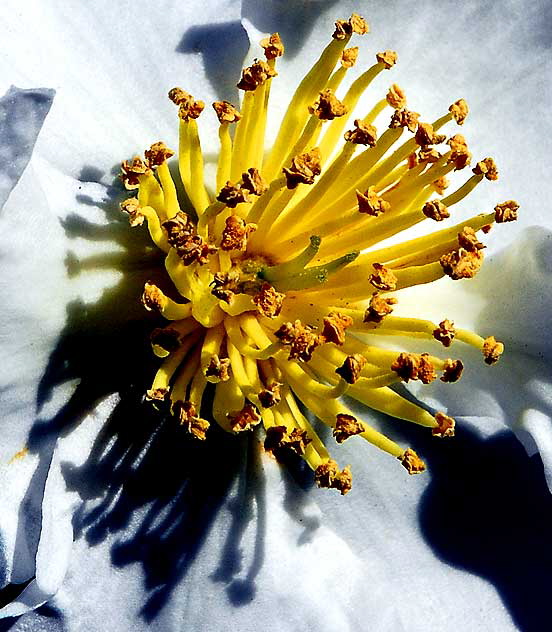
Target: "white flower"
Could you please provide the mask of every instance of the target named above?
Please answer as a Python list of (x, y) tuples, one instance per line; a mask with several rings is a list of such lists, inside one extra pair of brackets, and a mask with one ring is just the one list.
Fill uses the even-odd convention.
[[(492, 328), (512, 351), (496, 368), (465, 375), (459, 387), (431, 391), (430, 403), (455, 415), (463, 430), (452, 444), (433, 447), (417, 431), (387, 418), (384, 430), (425, 450), (432, 475), (405, 481), (402, 470), (377, 451), (343, 448), (342, 460), (353, 464), (355, 492), (345, 499), (314, 491), (297, 470), (294, 477), (257, 453), (255, 442), (215, 435), (208, 446), (183, 443), (174, 429), (137, 403), (152, 374), (137, 346), (150, 328), (134, 299), (155, 266), (138, 238), (111, 216), (118, 190), (112, 190), (113, 165), (160, 137), (176, 146), (173, 106), (163, 96), (178, 82), (203, 101), (228, 97), (248, 41), (238, 22), (245, 17), (249, 31), (280, 31), (291, 52), (281, 65), (281, 77), (299, 77), (327, 40), (334, 20), (351, 13), (351, 3), (311, 2), (231, 2), (183, 3), (153, 8), (141, 2), (97, 2), (68, 9), (66, 2), (10, 2), (5, 3), (0, 88), (56, 89), (49, 115), (50, 92), (12, 92), (2, 101), (0, 191), (9, 196), (0, 217), (2, 388), (1, 412), (0, 565), (4, 584), (29, 584), (0, 614), (23, 615), (13, 629), (122, 630), (233, 629), (329, 630), (513, 630), (545, 612), (546, 603), (526, 566), (537, 565), (540, 544), (535, 503), (544, 496), (540, 478), (500, 428), (512, 425), (529, 449), (539, 448), (550, 482), (550, 345), (545, 339), (550, 285), (546, 230), (536, 228), (519, 236), (519, 227), (549, 224), (539, 200), (547, 200), (542, 145), (549, 117), (538, 87), (550, 68), (539, 13), (515, 2), (483, 9), (478, 4), (448, 7), (432, 2), (417, 10), (407, 3), (363, 9), (374, 30), (363, 51), (397, 48), (401, 61), (394, 78), (430, 120), (441, 114), (443, 105), (463, 95), (473, 108), (470, 126), (480, 152), (491, 152), (499, 161), (501, 180), (470, 197), (477, 210), (491, 210), (497, 200), (519, 197), (523, 212), (518, 230), (489, 235), (489, 250), (497, 255), (463, 294), (433, 293), (412, 297), (434, 319), (443, 306), (467, 327)], [(216, 128), (205, 122), (201, 136), (205, 150), (216, 151)], [(273, 82), (278, 103), (288, 102), (294, 81)], [(510, 548), (512, 537), (537, 540), (520, 554)], [(523, 511), (527, 520), (513, 520), (510, 514)], [(530, 585), (525, 601), (515, 595)]]

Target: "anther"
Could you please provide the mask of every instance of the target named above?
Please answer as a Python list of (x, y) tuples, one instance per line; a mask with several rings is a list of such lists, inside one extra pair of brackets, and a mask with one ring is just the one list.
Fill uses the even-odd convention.
[(367, 191), (363, 193), (356, 189), (356, 194), (359, 212), (375, 217), (380, 215), (385, 212), (389, 211), (391, 207), (390, 203), (385, 200), (377, 194), (374, 186), (370, 186)]
[(494, 336), (491, 336), (485, 339), (482, 350), (486, 364), (491, 365), (495, 364), (497, 362), (504, 351), (504, 344), (496, 340)]
[(360, 376), (361, 372), (367, 361), (363, 355), (359, 354), (353, 354), (348, 356), (340, 367), (336, 368), (335, 372), (349, 384), (353, 384), (357, 382)]
[(290, 347), (289, 356), (290, 360), (297, 360), (301, 362), (307, 362), (312, 358), (312, 354), (316, 348), (322, 342), (312, 326), (302, 324), (300, 320), (296, 320), (294, 323), (288, 322), (284, 323), (274, 334), (279, 341), (283, 344)]
[(253, 301), (257, 307), (260, 314), (269, 318), (275, 318), (280, 314), (285, 296), (284, 293), (277, 292), (273, 286), (269, 283), (265, 281), (262, 285), (258, 293), (253, 297)]
[(446, 359), (444, 363), (442, 376), (439, 379), (445, 383), (452, 383), (457, 382), (461, 378), (463, 371), (464, 367), (462, 361), (458, 359), (459, 360)]
[(455, 170), (461, 170), (470, 164), (472, 155), (468, 148), (465, 138), (461, 134), (456, 134), (447, 141), (447, 143), (451, 149), (451, 153), (448, 162), (454, 164)]
[(230, 423), (231, 429), (235, 432), (240, 432), (250, 430), (261, 422), (261, 418), (256, 407), (251, 402), (246, 402), (244, 406), (241, 410), (232, 413), (228, 413), (227, 417)]
[(151, 172), (149, 168), (139, 156), (135, 156), (131, 161), (124, 161), (121, 165), (121, 172), (120, 177), (126, 189), (130, 190), (138, 187), (140, 183), (139, 177)]
[(359, 48), (357, 47), (352, 47), (344, 50), (341, 57), (341, 65), (345, 68), (350, 68), (354, 66), (357, 60)]
[(347, 315), (339, 312), (330, 312), (323, 320), (323, 329), (320, 337), (326, 342), (330, 342), (340, 346), (344, 344), (345, 340), (345, 330), (353, 324), (353, 319)]
[(230, 377), (229, 371), (230, 367), (230, 362), (229, 358), (221, 358), (215, 353), (210, 359), (204, 373), (209, 382), (215, 383), (228, 381)]
[(391, 370), (395, 371), (403, 381), (408, 382), (411, 380), (419, 380), (425, 384), (429, 384), (437, 378), (433, 364), (428, 359), (428, 354), (418, 354), (401, 352), (391, 366)]
[(334, 95), (332, 90), (329, 88), (319, 93), (319, 96), (312, 106), (308, 108), (310, 113), (316, 116), (321, 120), (331, 120), (345, 115), (348, 110), (345, 104), (342, 102)]
[(179, 110), (178, 114), (179, 118), (185, 121), (192, 119), (197, 119), (203, 110), (205, 106), (204, 102), (200, 100), (195, 100), (193, 96), (180, 88), (176, 87), (171, 89), (168, 94), (169, 98), (174, 104), (179, 106)]
[(138, 202), (137, 198), (129, 198), (120, 203), (121, 210), (127, 214), (130, 226), (133, 227), (139, 226), (143, 224), (145, 217), (140, 211), (140, 206)]
[(388, 298), (382, 297), (379, 293), (375, 292), (371, 297), (369, 305), (364, 314), (363, 322), (367, 323), (368, 322), (381, 323), (385, 316), (386, 316), (393, 312), (393, 305), (397, 304), (397, 299), (392, 297)]
[(277, 72), (265, 61), (256, 59), (252, 65), (243, 69), (241, 79), (237, 85), (238, 89), (246, 91), (254, 91), (259, 86), (269, 79), (277, 75)]
[(230, 208), (235, 208), (238, 204), (250, 202), (248, 189), (244, 188), (240, 185), (227, 181), (224, 187), (222, 187), (217, 196), (216, 199)]
[(432, 435), (440, 438), (453, 437), (455, 434), (455, 420), (451, 417), (441, 412), (437, 412), (435, 415), (435, 421), (437, 422), (437, 426), (432, 429)]
[(458, 125), (462, 125), (466, 119), (469, 112), (469, 108), (467, 103), (464, 99), (460, 99), (449, 107), (449, 111), (452, 115)]
[(160, 313), (166, 304), (167, 300), (163, 293), (156, 285), (146, 282), (145, 284), (143, 293), (141, 299), (142, 304), (146, 310)]
[(482, 266), (484, 256), (482, 250), (469, 251), (463, 248), (459, 248), (442, 256), (439, 260), (444, 272), (453, 280), (457, 280), (465, 278), (473, 278)]
[(396, 110), (393, 114), (389, 126), (390, 129), (393, 129), (407, 127), (410, 131), (414, 133), (416, 131), (418, 123), (419, 113), (414, 112), (403, 108), (404, 109)]
[(152, 169), (161, 165), (174, 155), (174, 151), (168, 148), (164, 142), (160, 141), (159, 142), (152, 144), (149, 149), (144, 152), (146, 160), (146, 163), (150, 169)]
[(332, 36), (333, 39), (344, 40), (351, 36), (354, 33), (361, 35), (363, 35), (369, 32), (369, 27), (366, 21), (359, 15), (354, 12), (348, 20), (339, 20), (335, 22), (335, 30)]
[(377, 129), (373, 125), (366, 123), (359, 119), (355, 119), (354, 124), (355, 128), (352, 130), (348, 130), (344, 135), (345, 140), (354, 144), (361, 144), (367, 146), (374, 147), (377, 142)]
[(472, 170), (475, 175), (484, 175), (485, 178), (490, 181), (496, 181), (498, 178), (498, 170), (495, 161), (490, 157), (488, 157), (483, 160), (478, 162)]
[(384, 291), (392, 291), (396, 289), (397, 282), (397, 278), (391, 270), (379, 263), (373, 263), (372, 265), (375, 271), (369, 276), (369, 282), (377, 289)]
[(450, 183), (447, 177), (443, 176), (438, 178), (431, 183), (436, 193), (442, 195), (447, 188), (449, 187)]
[(331, 459), (329, 459), (317, 467), (314, 474), (315, 481), (320, 488), (334, 488), (339, 490), (343, 496), (350, 491), (352, 487), (352, 477), (349, 465), (340, 471), (336, 462)]
[(268, 188), (258, 169), (253, 167), (252, 167), (242, 174), (242, 189), (245, 189), (253, 195), (258, 196), (262, 195)]
[(439, 326), (433, 332), (433, 337), (438, 341), (442, 343), (444, 347), (450, 347), (454, 338), (456, 334), (456, 331), (453, 324), (450, 320), (446, 319), (439, 323)]
[(264, 408), (269, 408), (277, 404), (281, 401), (281, 395), (280, 388), (283, 384), (276, 381), (272, 381), (267, 386), (267, 388), (263, 389), (258, 395), (259, 400), (261, 404)]
[(222, 100), (223, 101), (217, 101), (212, 104), (215, 111), (220, 124), (227, 124), (234, 123), (238, 122), (241, 118), (241, 114), (230, 102)]
[(273, 33), (267, 38), (261, 40), (260, 45), (264, 50), (265, 56), (267, 60), (271, 60), (283, 56), (285, 49), (282, 41), (280, 37), (279, 33)]
[(354, 416), (347, 414), (339, 413), (336, 417), (336, 421), (333, 432), (333, 435), (337, 443), (341, 444), (350, 437), (364, 432), (364, 427), (362, 423), (357, 420)]
[(390, 50), (384, 50), (386, 51), (376, 53), (376, 59), (379, 63), (383, 64), (386, 69), (390, 69), (396, 64), (398, 57), (397, 52)]
[(242, 218), (236, 215), (232, 215), (226, 219), (225, 226), (222, 232), (221, 249), (226, 251), (235, 250), (245, 250), (247, 243), (247, 238), (250, 233), (256, 230), (256, 224), (248, 223)]
[(206, 433), (210, 425), (208, 421), (199, 417), (197, 414), (196, 407), (191, 401), (177, 401), (173, 406), (173, 414), (182, 426), (195, 438), (201, 440), (206, 440)]
[(222, 273), (218, 272), (214, 274), (214, 278), (210, 285), (213, 287), (210, 293), (220, 300), (230, 303), (231, 300), (234, 295), (240, 291), (240, 277), (238, 272), (233, 269), (226, 273)]
[(436, 221), (441, 221), (451, 216), (446, 206), (439, 200), (432, 200), (425, 203), (422, 210), (423, 214), (427, 217)]
[(386, 100), (388, 104), (396, 110), (405, 109), (407, 104), (406, 95), (402, 88), (396, 84), (392, 84), (386, 96)]
[(398, 457), (402, 464), (407, 470), (410, 475), (411, 475), (423, 472), (426, 468), (425, 463), (420, 458), (414, 450), (408, 448), (402, 455)]
[(302, 457), (305, 453), (306, 446), (312, 441), (308, 436), (306, 431), (295, 428), (290, 431), (284, 426), (272, 426), (267, 429), (264, 447), (266, 451), (274, 454), (277, 458), (283, 456), (283, 451), (287, 449), (292, 451)]
[(498, 223), (502, 223), (514, 221), (518, 218), (517, 212), (519, 208), (519, 204), (513, 200), (508, 200), (494, 207), (495, 215), (495, 221)]
[(321, 171), (321, 158), (319, 148), (314, 148), (310, 151), (296, 156), (292, 159), (291, 167), (283, 169), (286, 179), (288, 189), (295, 189), (300, 183), (309, 184), (313, 184), (316, 176), (320, 175)]
[(164, 328), (155, 328), (150, 334), (150, 342), (153, 347), (158, 347), (163, 350), (167, 354), (177, 350), (181, 344), (181, 335), (177, 330), (169, 326)]

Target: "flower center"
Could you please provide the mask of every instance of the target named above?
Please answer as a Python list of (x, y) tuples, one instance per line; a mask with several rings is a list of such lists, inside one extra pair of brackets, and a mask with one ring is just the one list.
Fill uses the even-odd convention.
[[(448, 194), (448, 173), (467, 168), (472, 158), (463, 135), (446, 136), (439, 131), (451, 120), (462, 126), (469, 108), (461, 98), (433, 123), (419, 122), (419, 114), (407, 109), (405, 92), (396, 84), (347, 130), (347, 118), (372, 80), (395, 65), (398, 56), (392, 51), (376, 53), (376, 63), (359, 76), (339, 98), (341, 83), (358, 58), (358, 48), (345, 48), (353, 35), (369, 31), (362, 17), (337, 22), (332, 39), (294, 93), (272, 148), (266, 153), (264, 143), (271, 83), (277, 75), (275, 62), (285, 50), (277, 33), (261, 42), (266, 57), (245, 68), (237, 87), (244, 92), (240, 111), (226, 100), (213, 103), (219, 122), (220, 147), (214, 195), (206, 184), (197, 120), (205, 106), (179, 87), (168, 94), (179, 110), (178, 171), (188, 200), (179, 199), (168, 161), (174, 153), (159, 141), (134, 160), (122, 163), (122, 179), (128, 189), (138, 189), (138, 196), (121, 203), (133, 227), (146, 221), (152, 240), (166, 254), (165, 266), (174, 288), (166, 293), (151, 283), (145, 285), (142, 303), (172, 322), (151, 332), (152, 349), (163, 360), (146, 398), (166, 407), (195, 439), (205, 439), (212, 419), (229, 432), (249, 431), (260, 423), (266, 432), (265, 449), (278, 457), (292, 450), (312, 468), (317, 485), (348, 493), (352, 482), (350, 467), (340, 469), (304, 413), (306, 408), (331, 428), (338, 445), (356, 434), (399, 460), (411, 475), (425, 470), (424, 462), (410, 449), (405, 449), (356, 417), (341, 398), (344, 393), (371, 408), (429, 428), (435, 437), (452, 437), (455, 421), (443, 412), (432, 413), (406, 399), (390, 387), (399, 381), (456, 382), (463, 372), (462, 360), (389, 350), (377, 343), (384, 336), (423, 339), (432, 347), (470, 345), (480, 349), (487, 364), (495, 364), (503, 350), (502, 343), (456, 327), (445, 315), (440, 323), (391, 315), (404, 289), (448, 276), (454, 280), (473, 278), (482, 265), (484, 245), (478, 240), (493, 224), (516, 220), (518, 205), (512, 200), (497, 205), (492, 213), (480, 214), (429, 234), (384, 246), (379, 243), (422, 222), (442, 222), (483, 179), (497, 180), (497, 168), (491, 157), (478, 162), (466, 182)], [(380, 134), (373, 121), (388, 108), (391, 112), (388, 128)], [(206, 389), (213, 389), (212, 407), (206, 411)]]

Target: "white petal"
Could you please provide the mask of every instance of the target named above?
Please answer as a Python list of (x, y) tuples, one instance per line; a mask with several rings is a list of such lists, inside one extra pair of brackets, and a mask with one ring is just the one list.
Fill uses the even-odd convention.
[[(91, 5), (77, 4), (69, 9), (63, 0), (44, 3), (36, 0), (23, 4), (10, 0), (3, 6), (6, 18), (2, 32), (4, 54), (0, 63), (0, 76), (23, 87), (45, 86), (57, 89), (57, 98), (37, 150), (65, 173), (75, 175), (87, 164), (108, 173), (116, 162), (138, 152), (161, 138), (174, 146), (177, 138), (176, 110), (166, 97), (168, 90), (181, 83), (190, 92), (208, 103), (216, 98), (220, 89), (227, 89), (228, 75), (217, 68), (215, 76), (206, 77), (206, 64), (202, 51), (206, 48), (223, 56), (222, 46), (233, 52), (234, 40), (242, 38), (245, 54), (245, 37), (239, 26), (239, 2), (219, 0), (203, 2), (199, 14), (194, 3), (164, 2), (153, 7), (145, 2), (102, 0)], [(214, 130), (216, 118), (214, 114), (210, 118)], [(217, 51), (212, 42), (221, 46)]]
[(38, 135), (50, 108), (54, 95), (54, 90), (40, 89), (21, 90), (12, 86), (0, 100), (0, 209), (2, 208), (28, 163)]
[[(320, 490), (307, 494), (269, 458), (247, 467), (224, 500), (224, 481), (209, 487), (214, 495), (202, 495), (203, 511), (195, 513), (194, 493), (206, 492), (198, 477), (188, 481), (185, 495), (167, 494), (168, 489), (159, 478), (157, 500), (142, 506), (149, 492), (123, 490), (108, 504), (92, 499), (81, 515), (85, 529), (77, 541), (68, 574), (52, 605), (61, 613), (65, 631), (101, 631), (108, 611), (112, 625), (119, 630), (180, 630), (184, 622), (187, 628), (200, 631), (231, 628), (246, 632), (258, 629), (260, 620), (267, 629), (301, 630), (315, 628), (325, 632), (362, 630), (368, 620), (381, 632), (423, 631), (430, 619), (437, 629), (452, 629), (469, 632), (485, 624), (504, 631), (516, 629), (493, 587), (482, 579), (443, 563), (425, 542), (419, 531), (418, 503), (430, 480), (409, 478), (400, 466), (384, 455), (372, 454), (368, 473), (361, 444), (360, 455), (348, 453), (359, 476), (355, 490), (345, 499)], [(94, 537), (95, 526), (103, 521), (108, 529), (99, 541)], [(127, 510), (129, 521), (119, 522)], [(219, 475), (225, 476), (226, 468), (219, 468)]]

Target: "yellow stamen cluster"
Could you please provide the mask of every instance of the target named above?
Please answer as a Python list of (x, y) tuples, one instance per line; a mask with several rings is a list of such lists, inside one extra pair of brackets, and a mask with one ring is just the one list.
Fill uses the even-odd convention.
[[(248, 432), (262, 425), (266, 434), (265, 449), (280, 459), (291, 452), (307, 461), (318, 485), (347, 493), (353, 484), (350, 467), (340, 468), (302, 411), (306, 408), (332, 429), (337, 444), (359, 437), (399, 460), (411, 475), (426, 468), (414, 450), (405, 449), (353, 414), (341, 396), (345, 394), (370, 408), (424, 426), (436, 437), (452, 437), (456, 421), (443, 412), (432, 413), (402, 396), (391, 386), (411, 380), (457, 382), (465, 368), (461, 359), (439, 358), (439, 349), (471, 345), (480, 350), (487, 365), (495, 363), (504, 350), (503, 343), (458, 327), (444, 315), (440, 323), (393, 315), (402, 290), (449, 276), (452, 282), (473, 277), (482, 265), (484, 246), (479, 237), (493, 224), (513, 221), (519, 208), (513, 199), (498, 204), (492, 213), (480, 214), (431, 233), (432, 220), (442, 222), (457, 213), (455, 208), (482, 180), (495, 180), (499, 171), (491, 158), (478, 161), (469, 180), (443, 198), (449, 174), (470, 164), (471, 156), (464, 136), (455, 133), (448, 139), (440, 131), (449, 122), (464, 123), (469, 109), (464, 99), (457, 100), (436, 122), (419, 122), (419, 114), (408, 109), (404, 91), (395, 83), (367, 113), (355, 113), (361, 96), (382, 71), (392, 70), (398, 59), (394, 51), (377, 52), (376, 61), (343, 91), (340, 83), (358, 58), (358, 47), (347, 47), (353, 35), (368, 33), (367, 23), (357, 14), (338, 22), (331, 41), (295, 91), (271, 150), (264, 149), (268, 102), (277, 60), (285, 51), (277, 33), (260, 42), (266, 56), (244, 70), (239, 85), (243, 98), (239, 108), (224, 100), (212, 104), (219, 122), (220, 149), (215, 188), (204, 180), (204, 165), (197, 120), (205, 105), (178, 87), (168, 94), (178, 108), (179, 128), (178, 169), (187, 200), (181, 198), (167, 162), (174, 153), (162, 143), (154, 143), (143, 155), (121, 164), (125, 187), (139, 191), (121, 204), (133, 227), (145, 223), (155, 244), (165, 253), (165, 268), (174, 287), (169, 296), (151, 282), (146, 284), (142, 298), (143, 306), (171, 322), (151, 333), (151, 345), (161, 364), (145, 397), (157, 406), (167, 407), (190, 436), (204, 441), (214, 420), (227, 432)], [(426, 341), (436, 352), (413, 353), (390, 350), (378, 342), (390, 336)], [(429, 218), (428, 234), (406, 239), (403, 232)], [(373, 121), (386, 110), (389, 124), (378, 131)]]

